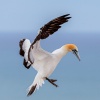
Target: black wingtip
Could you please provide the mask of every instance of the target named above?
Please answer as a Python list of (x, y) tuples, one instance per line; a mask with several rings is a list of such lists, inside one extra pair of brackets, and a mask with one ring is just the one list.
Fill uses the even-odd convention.
[(26, 39), (22, 39), (21, 41), (20, 39), (19, 45), (20, 49), (19, 54), (22, 56), (24, 56), (24, 52), (25, 53), (23, 49), (22, 48), (23, 44)]
[(31, 64), (28, 65), (28, 63), (24, 58), (23, 62), (23, 66), (24, 64), (25, 68), (29, 69), (31, 66)]
[(66, 15), (62, 15), (62, 17), (69, 16), (71, 14), (64, 14)]
[(67, 19), (67, 20), (73, 17), (68, 16), (71, 14), (66, 14), (60, 17), (64, 18)]
[(31, 94), (35, 91), (37, 84), (34, 86), (33, 85), (27, 95), (28, 96), (33, 95)]
[(67, 17), (67, 19), (73, 18), (71, 17)]
[(45, 38), (49, 37), (49, 35), (51, 35), (56, 32), (60, 27), (61, 29), (61, 25), (65, 23), (66, 22), (68, 22), (71, 17), (69, 15), (71, 14), (66, 14), (61, 16), (60, 16), (50, 21), (42, 27), (41, 27), (37, 37), (35, 39), (33, 43), (31, 44), (33, 45), (38, 41), (41, 39), (47, 39)]
[(66, 16), (69, 16), (71, 14), (66, 14)]
[(19, 52), (20, 56), (24, 57), (25, 52), (21, 49), (23, 48), (20, 48)]
[(66, 15), (62, 15), (61, 17), (67, 17), (71, 14), (64, 14)]

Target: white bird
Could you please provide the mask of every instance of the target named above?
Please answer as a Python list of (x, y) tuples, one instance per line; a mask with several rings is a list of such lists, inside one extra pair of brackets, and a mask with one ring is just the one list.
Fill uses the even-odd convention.
[(31, 65), (37, 72), (36, 76), (33, 82), (30, 86), (28, 90), (28, 94), (26, 95), (30, 96), (37, 88), (38, 90), (40, 86), (41, 87), (45, 80), (47, 80), (52, 84), (57, 87), (57, 86), (59, 86), (54, 83), (58, 80), (52, 79), (47, 78), (52, 74), (56, 67), (58, 63), (59, 63), (63, 56), (64, 56), (69, 52), (73, 52), (78, 59), (80, 60), (79, 54), (78, 53), (78, 49), (76, 45), (74, 44), (66, 44), (64, 45), (60, 48), (55, 50), (51, 53), (48, 52), (41, 48), (40, 44), (40, 40), (43, 39), (47, 38), (50, 34), (51, 35), (59, 29), (63, 23), (68, 22), (68, 21), (71, 17), (68, 16), (71, 14), (67, 14), (56, 18), (52, 20), (48, 23), (43, 26), (38, 33), (37, 37), (35, 39), (31, 45), (30, 40), (26, 39), (24, 39), (20, 40), (19, 44), (20, 48), (20, 55), (24, 57), (23, 65), (24, 63), (24, 65), (27, 69), (30, 68)]

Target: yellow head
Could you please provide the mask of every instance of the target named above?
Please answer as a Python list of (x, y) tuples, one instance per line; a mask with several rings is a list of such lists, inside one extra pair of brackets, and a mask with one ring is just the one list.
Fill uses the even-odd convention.
[(76, 45), (74, 44), (68, 44), (64, 46), (66, 47), (65, 48), (69, 51), (71, 52), (73, 50), (77, 50), (78, 52), (78, 49)]
[(80, 56), (79, 58), (78, 50), (77, 46), (74, 44), (67, 44), (63, 46), (63, 49), (69, 52), (73, 52), (73, 53), (79, 60), (80, 62)]

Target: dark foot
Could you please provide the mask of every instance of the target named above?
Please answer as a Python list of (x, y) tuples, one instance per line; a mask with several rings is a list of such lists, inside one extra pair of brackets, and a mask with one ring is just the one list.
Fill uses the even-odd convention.
[(57, 81), (58, 80), (53, 79), (49, 79), (52, 83), (53, 81), (53, 83)]
[(49, 82), (56, 87), (58, 87), (58, 85), (53, 82), (56, 82), (58, 80), (50, 79), (46, 77), (46, 81), (47, 79), (48, 81)]

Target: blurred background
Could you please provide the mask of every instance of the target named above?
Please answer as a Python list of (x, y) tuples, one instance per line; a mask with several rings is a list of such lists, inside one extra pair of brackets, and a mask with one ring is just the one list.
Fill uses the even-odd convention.
[[(60, 99), (67, 100), (100, 100), (100, 10), (100, 0), (74, 0), (76, 1), (70, 0), (48, 0), (50, 1), (44, 0), (1, 0), (0, 3), (0, 65), (0, 100), (39, 100), (39, 99), (46, 100), (62, 100)], [(68, 53), (61, 61), (54, 72), (50, 77), (59, 80), (56, 82), (60, 87), (56, 88), (46, 81), (44, 85), (30, 97), (27, 97), (27, 89), (32, 83), (37, 72), (31, 67), (28, 71), (23, 65), (23, 58), (19, 54), (19, 43), (20, 39), (27, 38), (33, 41), (36, 36), (39, 29), (45, 24), (51, 20), (55, 18), (65, 14), (70, 14), (71, 18), (68, 23), (65, 23), (55, 34), (51, 36), (47, 39), (41, 41), (41, 44), (44, 49), (50, 52), (60, 47), (65, 44), (69, 43), (73, 43), (77, 45), (79, 49), (81, 59), (80, 63), (77, 59), (72, 53)]]

